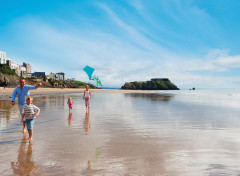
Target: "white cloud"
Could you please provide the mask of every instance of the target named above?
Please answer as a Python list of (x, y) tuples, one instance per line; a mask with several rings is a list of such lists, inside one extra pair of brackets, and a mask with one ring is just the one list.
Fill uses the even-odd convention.
[(232, 68), (239, 68), (240, 66), (240, 55), (235, 55), (237, 56), (231, 56), (221, 57), (217, 60), (217, 64), (223, 66), (221, 67)]
[[(25, 53), (25, 57), (30, 57), (30, 52), (33, 57), (34, 69), (37, 71), (56, 72), (62, 71), (66, 72), (67, 76), (71, 78), (75, 78), (82, 81), (89, 82), (87, 75), (81, 70), (85, 65), (89, 65), (95, 68), (94, 74), (99, 76), (104, 86), (114, 86), (121, 87), (125, 82), (136, 81), (144, 81), (156, 77), (167, 77), (178, 86), (191, 88), (192, 86), (203, 87), (221, 87), (224, 83), (229, 82), (228, 86), (237, 87), (240, 81), (238, 77), (228, 77), (207, 75), (201, 74), (201, 71), (206, 71), (210, 70), (216, 72), (222, 72), (234, 68), (240, 67), (239, 55), (230, 56), (227, 50), (223, 50), (215, 49), (202, 56), (195, 55), (194, 58), (174, 53), (153, 40), (147, 37), (142, 33), (133, 25), (127, 23), (121, 18), (108, 6), (101, 4), (100, 7), (106, 13), (113, 24), (118, 27), (121, 35), (109, 32), (100, 31), (97, 26), (91, 30), (83, 26), (79, 28), (68, 26), (63, 29), (58, 25), (48, 24), (43, 21), (32, 18), (19, 19), (18, 23), (14, 23), (15, 27), (21, 31), (18, 35), (25, 39), (23, 43), (28, 45), (29, 49), (29, 53)], [(141, 9), (140, 4), (135, 4), (136, 8)], [(200, 71), (195, 74), (194, 71)]]
[(233, 68), (239, 68), (240, 66), (240, 55), (229, 55), (228, 50), (213, 49), (212, 51), (208, 52), (205, 56), (193, 59), (189, 58), (186, 60), (185, 69), (184, 67), (185, 70), (194, 71), (206, 71), (223, 72), (227, 71)]

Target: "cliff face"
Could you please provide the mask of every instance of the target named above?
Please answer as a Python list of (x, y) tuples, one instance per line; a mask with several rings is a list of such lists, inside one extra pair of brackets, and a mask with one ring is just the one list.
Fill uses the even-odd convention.
[[(55, 80), (53, 81), (41, 78), (25, 78), (27, 86), (28, 85), (35, 85), (40, 82), (42, 83), (42, 86), (40, 87), (51, 88), (85, 88), (85, 85), (87, 84), (91, 87), (89, 88), (98, 88), (93, 85), (90, 84), (78, 81), (59, 81)], [(4, 85), (9, 88), (12, 87), (12, 88), (17, 86), (18, 84), (19, 86), (19, 81), (20, 77), (13, 75), (7, 75), (0, 72), (0, 86), (3, 87)]]
[[(15, 86), (19, 85), (19, 83), (20, 77), (19, 77), (15, 75), (7, 75), (0, 72), (0, 85), (1, 87), (5, 86), (10, 88), (17, 87)], [(48, 82), (47, 82), (42, 79), (34, 79), (26, 78), (25, 81), (26, 79), (26, 84), (29, 85), (35, 85), (39, 82), (43, 83), (42, 84), (42, 87), (52, 87), (52, 85)]]
[(10, 67), (4, 64), (0, 64), (0, 86), (4, 86), (13, 87), (17, 85), (19, 80), (19, 78), (14, 71), (11, 70)]
[[(94, 89), (98, 87), (95, 87), (94, 85), (86, 83), (78, 81), (59, 81), (55, 80), (53, 81), (40, 78), (26, 78), (26, 84), (31, 85), (35, 85), (39, 82), (43, 83), (41, 87), (50, 88), (85, 88), (85, 85), (88, 84), (90, 87)], [(19, 86), (19, 77), (14, 75), (7, 75), (0, 72), (0, 87), (1, 87), (5, 86), (10, 88), (11, 86), (12, 88), (17, 86), (18, 84)]]
[[(35, 85), (39, 82), (41, 82), (43, 87), (54, 88), (52, 87), (61, 88), (84, 88), (86, 84), (87, 84), (91, 87), (89, 88), (98, 88), (94, 86), (94, 85), (83, 82), (79, 81), (73, 81), (69, 80), (65, 81), (47, 79), (39, 78), (26, 78), (26, 84), (31, 85)], [(8, 66), (4, 64), (0, 64), (0, 86), (2, 87), (6, 86), (7, 87), (15, 87), (20, 84), (19, 83), (20, 77)]]
[(14, 75), (6, 75), (0, 72), (0, 86), (4, 87), (2, 86), (6, 85), (8, 87), (13, 87), (17, 86), (19, 81), (19, 77), (18, 77)]
[(134, 81), (136, 82), (125, 83), (121, 88), (121, 89), (125, 89), (140, 90), (179, 90), (179, 88), (172, 83), (171, 82), (168, 78), (165, 78), (161, 79), (152, 79), (149, 81), (140, 82)]

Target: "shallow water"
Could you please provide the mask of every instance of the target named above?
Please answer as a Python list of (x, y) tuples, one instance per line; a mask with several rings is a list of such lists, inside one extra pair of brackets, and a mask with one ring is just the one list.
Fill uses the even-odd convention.
[[(41, 110), (40, 116), (36, 119), (34, 128), (33, 143), (29, 144), (26, 137), (22, 133), (22, 126), (18, 113), (17, 106), (12, 107), (10, 101), (0, 101), (0, 175), (87, 175), (105, 175), (109, 176), (122, 175), (126, 176), (145, 175), (195, 176), (202, 175), (240, 175), (240, 98), (238, 92), (232, 92), (230, 96), (228, 92), (194, 91), (160, 91), (153, 94), (133, 93), (120, 94), (93, 93), (90, 112), (86, 114), (84, 103), (82, 99), (82, 94), (63, 94), (40, 97), (34, 97), (34, 102)], [(68, 96), (72, 97), (74, 104), (72, 114), (69, 114), (67, 103)]]

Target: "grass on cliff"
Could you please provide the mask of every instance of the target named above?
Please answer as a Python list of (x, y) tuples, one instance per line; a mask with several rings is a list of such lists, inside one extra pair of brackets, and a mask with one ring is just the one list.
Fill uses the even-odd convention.
[(13, 75), (18, 77), (18, 76), (8, 65), (4, 64), (0, 64), (0, 72), (6, 75)]
[(96, 88), (94, 85), (83, 82), (74, 80), (73, 82), (78, 85), (81, 86), (89, 85), (90, 88)]
[(50, 79), (48, 80), (50, 84), (54, 87), (56, 85), (62, 87), (60, 86), (71, 88), (78, 88), (82, 87), (82, 88), (86, 86), (84, 85), (89, 85), (90, 88), (96, 88), (94, 85), (80, 81), (74, 80), (69, 80), (65, 81), (61, 80), (54, 80)]

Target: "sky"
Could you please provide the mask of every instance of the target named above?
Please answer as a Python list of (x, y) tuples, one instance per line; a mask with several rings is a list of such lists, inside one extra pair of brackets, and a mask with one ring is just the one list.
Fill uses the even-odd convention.
[(240, 0), (210, 0), (206, 1), (200, 0), (50, 0), (33, 1), (29, 0), (0, 0), (1, 13), (0, 18), (0, 51), (6, 52), (8, 57), (15, 63), (27, 62), (32, 65), (32, 72), (61, 72), (65, 72), (67, 77), (86, 82), (89, 82), (87, 74), (82, 70), (87, 64), (95, 69), (93, 74), (99, 77), (104, 87), (121, 87), (125, 82), (140, 81), (146, 81), (152, 78), (167, 78), (180, 88), (240, 88), (240, 37), (239, 33), (240, 29)]

